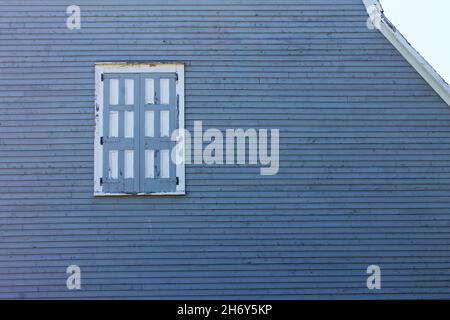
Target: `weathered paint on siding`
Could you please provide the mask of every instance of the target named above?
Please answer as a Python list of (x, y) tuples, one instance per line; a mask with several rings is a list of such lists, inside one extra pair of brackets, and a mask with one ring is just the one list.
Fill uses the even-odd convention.
[[(396, 298), (450, 298), (450, 109), (380, 33), (366, 29), (367, 14), (361, 0), (247, 0), (208, 0), (44, 1), (0, 1), (0, 298)], [(186, 126), (191, 131), (194, 120), (203, 120), (204, 127), (281, 128), (281, 169), (277, 176), (260, 176), (258, 167), (242, 167), (187, 165), (186, 170), (186, 197), (93, 198), (94, 63), (101, 61), (180, 61), (186, 64)], [(366, 267), (374, 263), (382, 267), (382, 290), (374, 292), (366, 288)], [(65, 288), (67, 265), (78, 264), (82, 271), (82, 291), (70, 291)], [(66, 30), (66, 5), (80, 4), (82, 12), (82, 30)]]

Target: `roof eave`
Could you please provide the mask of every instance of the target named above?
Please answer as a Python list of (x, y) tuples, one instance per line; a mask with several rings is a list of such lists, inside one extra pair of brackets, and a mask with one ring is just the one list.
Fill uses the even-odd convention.
[(363, 0), (372, 22), (376, 28), (380, 30), (382, 34), (386, 37), (403, 56), (430, 85), (450, 107), (450, 87), (438, 73), (413, 47), (406, 39), (384, 15), (382, 6), (378, 0)]

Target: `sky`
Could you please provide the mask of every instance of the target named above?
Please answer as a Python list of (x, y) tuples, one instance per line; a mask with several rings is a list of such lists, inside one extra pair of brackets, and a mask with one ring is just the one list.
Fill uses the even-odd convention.
[(444, 79), (448, 84), (450, 81), (450, 0), (380, 0), (383, 7), (385, 16), (389, 19), (413, 46), (433, 67)]

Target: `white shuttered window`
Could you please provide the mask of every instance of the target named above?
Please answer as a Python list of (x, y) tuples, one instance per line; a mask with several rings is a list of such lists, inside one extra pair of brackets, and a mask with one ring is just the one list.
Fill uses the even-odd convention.
[(94, 194), (99, 196), (110, 195), (169, 195), (185, 193), (184, 170), (184, 162), (170, 157), (179, 154), (170, 152), (176, 147), (176, 140), (172, 136), (175, 130), (184, 130), (184, 66), (177, 64), (144, 65), (110, 64), (96, 64), (96, 110)]

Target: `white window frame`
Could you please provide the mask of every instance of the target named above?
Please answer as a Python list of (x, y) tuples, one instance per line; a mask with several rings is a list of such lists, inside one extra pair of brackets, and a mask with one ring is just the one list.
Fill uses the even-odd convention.
[[(102, 80), (102, 74), (107, 73), (177, 73), (178, 77), (176, 84), (176, 91), (179, 98), (179, 109), (178, 128), (183, 133), (185, 120), (184, 109), (185, 100), (184, 91), (184, 64), (180, 63), (126, 63), (104, 62), (95, 63), (95, 130), (94, 153), (94, 196), (142, 196), (185, 195), (185, 169), (184, 160), (176, 165), (176, 173), (179, 180), (174, 192), (139, 193), (131, 195), (124, 193), (107, 193), (103, 192), (103, 188), (100, 183), (103, 173), (103, 146), (100, 142), (103, 132), (103, 103), (104, 83)], [(140, 175), (145, 173), (138, 172)]]

